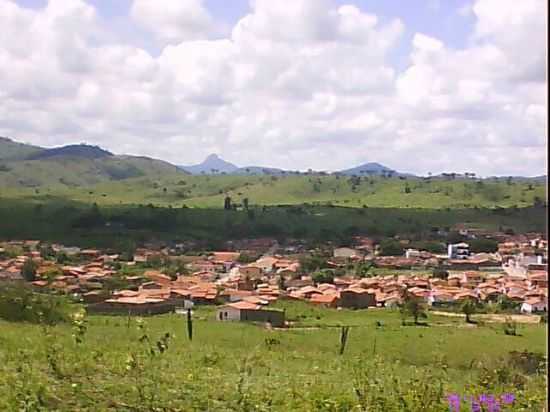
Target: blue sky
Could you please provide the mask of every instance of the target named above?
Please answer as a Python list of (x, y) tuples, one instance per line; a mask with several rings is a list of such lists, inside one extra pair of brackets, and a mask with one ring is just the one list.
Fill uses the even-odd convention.
[(47, 147), (84, 142), (99, 145), (113, 152), (156, 157), (177, 164), (194, 164), (213, 152), (238, 165), (254, 164), (291, 169), (337, 170), (367, 162), (378, 162), (397, 170), (421, 174), (471, 170), (479, 175), (539, 175), (545, 173), (547, 124), (546, 35), (547, 1), (539, 0), (255, 0), (254, 8), (248, 0), (0, 0), (0, 135)]

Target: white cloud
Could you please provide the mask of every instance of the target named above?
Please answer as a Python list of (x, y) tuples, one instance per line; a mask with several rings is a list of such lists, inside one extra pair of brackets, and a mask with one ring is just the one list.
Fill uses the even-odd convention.
[(214, 29), (213, 19), (201, 0), (134, 0), (131, 8), (130, 15), (139, 25), (152, 32), (163, 42), (168, 42), (170, 43), (191, 40), (203, 39), (209, 37)]
[(367, 161), (377, 161), (398, 169), (411, 172), (475, 171), (481, 174), (541, 174), (545, 166), (546, 107), (545, 14), (544, 2), (515, 2), (476, 0), (470, 8), (476, 25), (466, 48), (452, 49), (440, 39), (417, 32), (412, 39), (409, 65), (399, 72), (387, 57), (404, 41), (405, 24), (398, 18), (388, 21), (352, 5), (336, 6), (331, 0), (253, 1), (250, 12), (236, 23), (228, 37), (212, 39), (212, 18), (201, 1), (133, 1), (132, 17), (166, 44), (156, 57), (138, 46), (117, 43), (104, 33), (113, 29), (100, 20), (95, 8), (81, 0), (51, 0), (44, 9), (25, 9), (8, 0), (0, 1), (0, 134), (44, 145), (89, 141), (116, 152), (151, 155), (183, 165), (197, 161), (214, 151), (241, 165), (254, 164), (292, 168), (336, 169)]

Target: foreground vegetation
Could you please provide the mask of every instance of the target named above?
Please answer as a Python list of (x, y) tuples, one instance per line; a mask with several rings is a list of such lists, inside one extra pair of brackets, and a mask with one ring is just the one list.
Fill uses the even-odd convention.
[[(32, 411), (71, 410), (116, 411), (289, 411), (449, 411), (446, 397), (450, 394), (471, 395), (513, 393), (516, 399), (512, 410), (537, 411), (544, 405), (546, 380), (542, 371), (513, 352), (545, 353), (545, 325), (524, 325), (517, 336), (506, 335), (499, 324), (467, 326), (463, 320), (428, 316), (428, 326), (403, 326), (398, 312), (390, 310), (342, 311), (316, 308), (300, 303), (280, 302), (295, 327), (287, 330), (267, 330), (255, 325), (215, 321), (214, 308), (202, 307), (195, 311), (193, 341), (188, 341), (184, 316), (166, 315), (144, 319), (100, 316), (74, 317), (72, 322), (48, 326), (43, 324), (0, 322), (0, 409)], [(343, 354), (339, 355), (341, 328), (350, 325), (349, 337)]]

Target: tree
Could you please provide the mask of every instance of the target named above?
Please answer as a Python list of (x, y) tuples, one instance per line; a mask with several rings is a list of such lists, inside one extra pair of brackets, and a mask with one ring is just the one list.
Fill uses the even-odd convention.
[(384, 239), (380, 244), (380, 254), (384, 256), (399, 256), (403, 255), (404, 251), (404, 249), (402, 245), (397, 241), (390, 239)]
[(312, 275), (312, 279), (316, 284), (325, 283), (333, 283), (334, 281), (334, 273), (332, 270), (328, 269), (323, 269), (323, 270), (316, 272)]
[(286, 288), (285, 279), (283, 275), (280, 275), (278, 281), (278, 288), (281, 290), (286, 290)]
[(483, 252), (492, 253), (496, 252), (498, 249), (498, 242), (491, 239), (487, 239), (481, 238), (479, 239), (473, 239), (469, 241), (470, 251), (474, 253), (479, 253)]
[(30, 282), (30, 281), (34, 281), (36, 279), (37, 265), (35, 261), (29, 258), (24, 262), (24, 263), (21, 269), (21, 274), (24, 279)]
[(324, 257), (320, 256), (312, 255), (314, 256), (303, 256), (299, 258), (300, 268), (305, 272), (309, 272), (322, 269), (328, 267), (327, 261)]
[(427, 313), (426, 304), (423, 299), (405, 291), (403, 297), (403, 303), (401, 304), (400, 311), (404, 321), (407, 316), (413, 317), (415, 326), (419, 324), (419, 318), (427, 318)]
[(363, 278), (368, 276), (370, 269), (374, 266), (372, 262), (361, 262), (357, 264), (355, 268), (355, 272), (356, 276)]
[(477, 306), (476, 308), (476, 303), (471, 299), (465, 299), (462, 304), (461, 307), (461, 312), (465, 314), (467, 323), (473, 323), (470, 317), (470, 316), (476, 312)]
[(227, 210), (231, 210), (232, 207), (231, 202), (231, 198), (228, 196), (226, 196), (224, 200), (224, 209)]
[(433, 277), (441, 279), (446, 280), (448, 279), (449, 273), (445, 270), (441, 268), (435, 268), (432, 273), (432, 275)]
[(48, 259), (54, 257), (55, 257), (55, 253), (51, 245), (49, 244), (45, 244), (40, 246), (40, 254), (43, 259)]
[(61, 251), (57, 253), (55, 259), (57, 264), (64, 264), (70, 261), (70, 259), (68, 255), (65, 252)]

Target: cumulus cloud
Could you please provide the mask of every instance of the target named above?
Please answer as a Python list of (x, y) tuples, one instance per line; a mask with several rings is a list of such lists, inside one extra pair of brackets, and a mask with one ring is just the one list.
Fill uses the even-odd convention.
[(44, 9), (26, 9), (9, 0), (0, 0), (0, 133), (47, 146), (85, 141), (104, 146), (115, 152), (148, 155), (183, 164), (194, 163), (214, 151), (241, 165), (256, 164), (294, 169), (336, 170), (367, 161), (378, 161), (396, 169), (413, 172), (474, 171), (480, 174), (541, 174), (545, 166), (546, 107), (545, 50), (546, 4), (538, 0), (512, 1), (476, 0), (469, 9), (475, 24), (466, 48), (452, 49), (441, 39), (421, 33), (413, 33), (408, 66), (398, 71), (389, 57), (403, 43), (406, 26), (398, 16), (387, 21), (352, 4), (338, 6), (330, 0), (299, 0), (288, 2), (257, 0), (226, 36), (212, 36), (213, 19), (202, 1), (134, 0), (130, 13), (135, 22), (153, 33), (164, 45), (156, 57), (137, 45), (114, 42), (115, 36), (105, 36), (106, 31), (117, 30), (99, 19), (97, 10), (83, 0), (50, 0)]
[(165, 42), (176, 42), (201, 39), (209, 37), (214, 30), (214, 25), (212, 17), (204, 5), (202, 0), (134, 0), (131, 7), (130, 14), (132, 18), (137, 23), (157, 36), (160, 41)]

